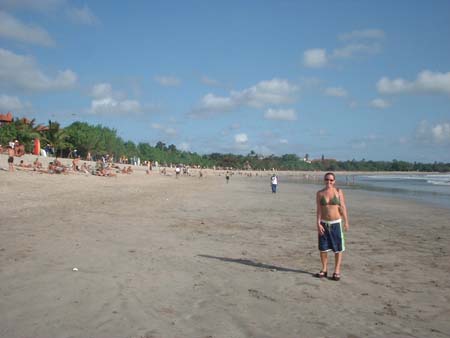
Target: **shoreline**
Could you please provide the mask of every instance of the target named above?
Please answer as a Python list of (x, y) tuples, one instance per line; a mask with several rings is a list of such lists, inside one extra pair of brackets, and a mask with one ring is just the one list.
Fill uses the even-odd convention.
[[(254, 170), (230, 169), (229, 171), (236, 173), (248, 174), (265, 176), (266, 175), (270, 175), (274, 172), (284, 174), (288, 176), (296, 176), (307, 175), (320, 178), (320, 180), (327, 171), (304, 171), (282, 170)], [(449, 174), (450, 172), (445, 173), (435, 172), (402, 171), (334, 171), (338, 176), (372, 175), (370, 174), (379, 175), (391, 175), (395, 174), (402, 175), (408, 174), (421, 175), (444, 174)], [(30, 163), (37, 158), (45, 165), (56, 158), (54, 157), (28, 154), (22, 155), (24, 156), (14, 158), (14, 164), (18, 164), (22, 158), (26, 163)], [(206, 168), (201, 170), (205, 171), (209, 173), (222, 174), (226, 173), (227, 169), (218, 169)], [(4, 154), (0, 154), (0, 167), (7, 169), (7, 161), (8, 155)], [(145, 171), (147, 167), (144, 165), (121, 164), (116, 162), (115, 164), (122, 166), (131, 166), (135, 169), (141, 169)], [(59, 157), (58, 158), (63, 164), (68, 166), (72, 164), (72, 159)], [(91, 165), (95, 165), (96, 161), (87, 161), (80, 158), (80, 163), (86, 162)], [(198, 174), (199, 169), (195, 168), (188, 169), (196, 174)], [(176, 167), (168, 167), (160, 166), (155, 168), (160, 168), (173, 169)]]
[[(443, 193), (432, 191), (422, 191), (396, 187), (387, 187), (368, 184), (366, 182), (358, 182), (357, 178), (361, 176), (375, 176), (379, 177), (396, 175), (401, 176), (405, 176), (412, 175), (416, 176), (439, 175), (446, 175), (442, 173), (432, 172), (400, 172), (392, 171), (386, 172), (372, 171), (368, 172), (354, 171), (336, 171), (337, 184), (343, 188), (348, 189), (357, 189), (387, 197), (392, 196), (402, 199), (412, 200), (417, 202), (450, 209), (450, 200), (447, 201), (447, 193)], [(298, 184), (310, 184), (321, 185), (323, 176), (327, 172), (317, 171), (278, 171), (274, 171), (281, 177)], [(270, 177), (274, 172), (270, 170), (230, 170), (234, 177), (266, 178)], [(201, 170), (205, 178), (209, 176), (224, 176), (227, 170), (221, 169), (205, 169), (189, 168), (189, 176), (198, 177)], [(27, 163), (32, 163), (37, 157), (43, 164), (45, 169), (49, 162), (54, 160), (54, 157), (46, 157), (27, 154), (19, 158)], [(165, 169), (167, 173), (167, 177), (175, 176), (175, 167), (154, 167), (150, 175), (162, 175), (161, 171)], [(147, 167), (143, 165), (118, 164), (120, 168), (131, 166), (135, 175), (139, 175), (146, 174)], [(0, 154), (0, 168), (4, 171), (8, 171), (7, 155)], [(64, 165), (70, 166), (73, 159), (62, 158), (58, 158)], [(96, 162), (92, 161), (84, 161), (80, 160), (80, 165), (85, 162), (94, 169)], [(86, 175), (90, 176), (90, 174), (78, 173), (71, 172), (68, 174), (82, 175)], [(17, 171), (30, 171), (32, 170), (19, 168)], [(18, 161), (19, 157), (15, 158), (15, 165)], [(117, 171), (118, 176), (123, 175)]]

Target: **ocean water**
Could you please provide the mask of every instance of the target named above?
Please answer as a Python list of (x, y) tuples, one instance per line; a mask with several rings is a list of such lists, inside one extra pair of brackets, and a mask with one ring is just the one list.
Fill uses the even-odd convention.
[(443, 207), (450, 208), (450, 173), (444, 174), (383, 174), (355, 175), (337, 178), (342, 183), (348, 183), (354, 187), (372, 191), (383, 194), (390, 194), (409, 199), (413, 199), (418, 201), (437, 205)]

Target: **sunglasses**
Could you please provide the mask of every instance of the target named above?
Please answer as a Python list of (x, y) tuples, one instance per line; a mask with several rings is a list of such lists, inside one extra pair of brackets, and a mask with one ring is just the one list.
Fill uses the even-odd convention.
[(325, 181), (334, 182), (334, 179), (324, 179)]

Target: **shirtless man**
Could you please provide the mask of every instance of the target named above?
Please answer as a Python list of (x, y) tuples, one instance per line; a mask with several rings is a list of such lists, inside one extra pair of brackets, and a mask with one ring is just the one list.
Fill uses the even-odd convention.
[(9, 145), (7, 149), (8, 149), (8, 156), (9, 171), (12, 172), (14, 171), (14, 163), (13, 165), (14, 160), (15, 152), (13, 148)]
[(335, 263), (334, 272), (331, 279), (336, 281), (340, 280), (340, 268), (342, 261), (342, 255), (345, 250), (345, 241), (342, 226), (346, 232), (349, 228), (349, 224), (346, 205), (343, 190), (335, 188), (335, 175), (332, 173), (326, 173), (324, 177), (325, 188), (317, 192), (316, 196), (317, 216), (317, 226), (319, 246), (320, 256), (322, 267), (321, 271), (314, 276), (320, 278), (327, 277), (328, 252), (333, 251), (335, 255)]

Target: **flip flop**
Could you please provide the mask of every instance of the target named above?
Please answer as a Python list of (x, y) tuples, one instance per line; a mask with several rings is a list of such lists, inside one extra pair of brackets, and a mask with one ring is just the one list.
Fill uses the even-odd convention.
[(323, 271), (321, 270), (320, 272), (315, 274), (314, 276), (318, 278), (323, 278), (327, 277), (327, 271)]
[(340, 279), (340, 274), (338, 273), (333, 273), (333, 275), (331, 279), (335, 281), (339, 281)]

